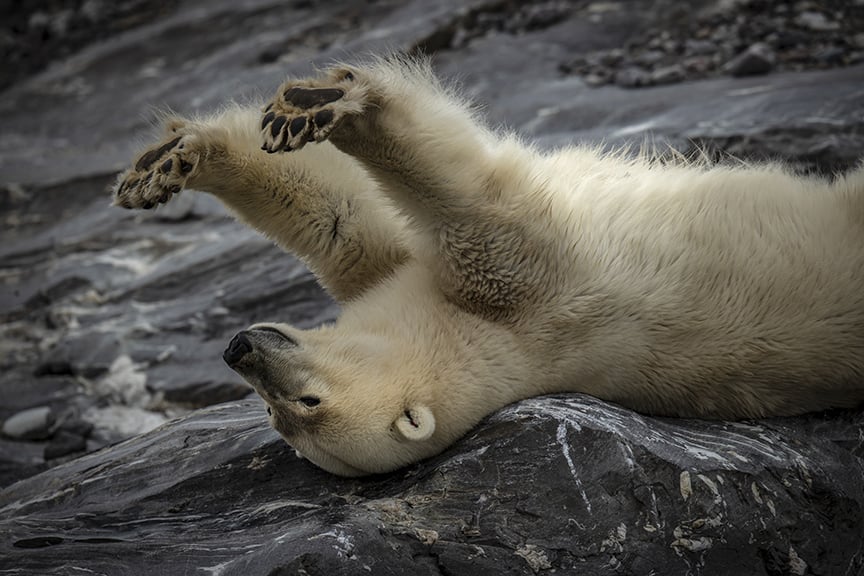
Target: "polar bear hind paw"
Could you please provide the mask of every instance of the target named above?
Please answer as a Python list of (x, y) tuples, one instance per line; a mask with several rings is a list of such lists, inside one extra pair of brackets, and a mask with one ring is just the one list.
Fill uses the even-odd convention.
[(264, 108), (261, 122), (262, 142), (262, 149), (269, 153), (282, 152), (300, 149), (307, 143), (325, 141), (346, 116), (362, 112), (364, 105), (364, 89), (355, 83), (355, 75), (350, 71), (344, 70), (332, 72), (322, 79), (286, 82), (278, 89), (276, 97)]
[(120, 175), (114, 189), (114, 205), (130, 209), (149, 209), (169, 201), (174, 195), (183, 189), (189, 176), (197, 166), (199, 155), (196, 149), (195, 136), (190, 134), (182, 135), (175, 132), (171, 138), (149, 147), (135, 162), (132, 167)]

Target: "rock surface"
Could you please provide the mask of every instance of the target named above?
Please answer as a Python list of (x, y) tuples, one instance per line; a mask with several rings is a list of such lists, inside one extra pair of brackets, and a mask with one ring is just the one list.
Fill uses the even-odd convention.
[[(789, 70), (824, 69), (861, 63), (864, 58), (863, 46), (857, 35), (864, 26), (864, 4), (856, 1), (824, 0), (820, 2), (777, 0), (750, 0), (677, 2), (661, 0), (653, 4), (653, 11), (642, 16), (642, 24), (626, 41), (616, 46), (588, 52), (561, 62), (561, 72), (580, 74), (592, 85), (614, 83), (619, 86), (640, 87), (685, 80), (703, 79), (724, 73), (736, 76), (764, 74), (774, 69)], [(591, 2), (582, 8), (593, 22), (621, 20), (620, 12), (632, 7), (619, 2)], [(657, 72), (675, 67), (679, 72), (673, 76)], [(640, 83), (621, 82), (637, 76), (646, 79)]]
[[(314, 1), (224, 0), (85, 2), (36, 1), (25, 15), (17, 3), (0, 9), (1, 20), (16, 28), (1, 38), (9, 86), (0, 97), (0, 422), (30, 408), (47, 407), (56, 418), (44, 440), (0, 439), (0, 534), (0, 572), (17, 574), (117, 573), (130, 574), (314, 574), (399, 573), (434, 574), (633, 573), (864, 574), (863, 414), (835, 413), (761, 423), (730, 424), (648, 419), (580, 396), (530, 400), (501, 411), (443, 456), (394, 475), (362, 481), (337, 479), (298, 460), (266, 425), (261, 406), (219, 358), (231, 334), (252, 322), (281, 319), (306, 328), (334, 319), (339, 312), (301, 265), (231, 219), (211, 198), (185, 192), (171, 209), (141, 215), (110, 208), (105, 188), (131, 157), (157, 106), (192, 115), (212, 110), (227, 100), (261, 99), (285, 77), (347, 54), (392, 47), (430, 51), (442, 76), (459, 79), (495, 124), (503, 124), (548, 148), (574, 142), (671, 145), (685, 152), (787, 160), (797, 169), (830, 173), (848, 168), (864, 154), (864, 77), (861, 2), (796, 2), (791, 12), (774, 12), (781, 3), (698, 1), (687, 4), (641, 0), (604, 2), (461, 0)], [(724, 64), (760, 40), (778, 57), (771, 74), (739, 78), (714, 74)], [(32, 29), (56, 34), (37, 51), (18, 41)], [(632, 69), (633, 90), (607, 84), (617, 70)], [(568, 65), (586, 57), (601, 67), (579, 72)], [(750, 28), (768, 25), (778, 38), (763, 38)]]
[(57, 467), (0, 492), (0, 562), (6, 574), (202, 574), (220, 575), (279, 574), (337, 575), (374, 574), (610, 574), (859, 574), (864, 570), (864, 455), (862, 414), (842, 413), (763, 422), (717, 423), (647, 418), (588, 397), (572, 395), (528, 400), (500, 411), (443, 455), (392, 475), (362, 480), (336, 478), (297, 458), (265, 423), (260, 401), (245, 401), (202, 410), (139, 437)]

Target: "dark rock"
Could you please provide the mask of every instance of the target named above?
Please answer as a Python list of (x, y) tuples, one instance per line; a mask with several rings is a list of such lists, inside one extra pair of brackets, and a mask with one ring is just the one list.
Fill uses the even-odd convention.
[(654, 70), (650, 76), (651, 83), (655, 85), (668, 84), (679, 82), (685, 78), (686, 73), (683, 67), (679, 65), (672, 65)]
[(49, 373), (45, 370), (69, 370), (69, 373), (83, 376), (92, 379), (103, 375), (108, 372), (111, 366), (122, 353), (124, 348), (124, 344), (121, 338), (115, 333), (109, 333), (99, 330), (83, 331), (65, 338), (56, 346), (47, 352), (45, 360), (38, 367), (36, 372)]
[(38, 377), (45, 376), (71, 376), (76, 374), (69, 360), (49, 358), (38, 365), (33, 374)]
[(650, 67), (658, 64), (664, 60), (666, 55), (663, 51), (657, 50), (647, 50), (634, 57), (632, 62), (644, 67)]
[(177, 4), (176, 0), (122, 0), (117, 2), (53, 0), (28, 0), (28, 2), (7, 2), (0, 5), (0, 21), (5, 22), (0, 29), (7, 41), (2, 44), (4, 51), (4, 65), (0, 81), (0, 89), (7, 87), (11, 82), (41, 69), (58, 56), (66, 56), (74, 50), (94, 41), (143, 23), (162, 13), (168, 12)]
[[(12, 441), (0, 438), (0, 488), (4, 487), (20, 480), (34, 475), (48, 468), (44, 461), (44, 442)], [(2, 565), (2, 559), (0, 559), (0, 565)]]
[(187, 384), (180, 388), (165, 388), (163, 397), (165, 401), (191, 408), (198, 408), (229, 401), (234, 401), (244, 398), (252, 393), (252, 389), (246, 384), (239, 382), (219, 382), (207, 381)]
[(627, 67), (615, 73), (614, 80), (615, 84), (622, 87), (630, 88), (641, 87), (651, 85), (651, 75), (641, 68), (635, 67)]
[(2, 432), (5, 436), (15, 439), (34, 440), (47, 438), (52, 434), (54, 424), (56, 420), (55, 415), (50, 406), (42, 406), (32, 408), (16, 413), (5, 420), (2, 427)]
[[(70, 431), (60, 429), (54, 436), (44, 449), (44, 460), (51, 460), (63, 457), (78, 452), (82, 452), (86, 450), (87, 446), (87, 439), (83, 436)], [(92, 424), (90, 428), (92, 431)]]
[(774, 68), (775, 56), (772, 50), (766, 44), (758, 43), (751, 46), (745, 51), (727, 63), (724, 67), (727, 73), (733, 76), (746, 76), (767, 74)]
[(64, 432), (72, 434), (81, 437), (85, 439), (89, 437), (93, 431), (94, 427), (92, 423), (82, 420), (76, 417), (69, 417), (58, 425), (57, 433)]
[(816, 59), (827, 66), (842, 64), (847, 54), (847, 50), (841, 47), (835, 46), (827, 47), (814, 55)]
[(531, 574), (548, 569), (562, 573), (687, 574), (697, 564), (702, 573), (764, 575), (781, 573), (858, 574), (863, 568), (860, 536), (864, 528), (864, 471), (859, 434), (864, 424), (864, 413), (842, 412), (763, 422), (729, 423), (647, 418), (589, 397), (572, 395), (528, 400), (498, 412), (443, 455), (390, 475), (367, 479), (337, 479), (299, 459), (266, 424), (261, 401), (246, 401), (203, 410), (135, 439), (67, 463), (0, 491), (0, 565), (28, 573), (46, 573), (75, 565), (77, 570), (130, 575), (188, 573), (190, 569), (229, 575), (297, 573), (302, 568), (311, 574)]
[(717, 51), (717, 47), (715, 43), (707, 40), (689, 39), (685, 43), (685, 55), (692, 56), (699, 56), (710, 55)]
[(795, 22), (799, 25), (814, 31), (821, 32), (837, 30), (840, 28), (839, 23), (829, 20), (824, 13), (812, 11), (804, 11), (795, 18)]

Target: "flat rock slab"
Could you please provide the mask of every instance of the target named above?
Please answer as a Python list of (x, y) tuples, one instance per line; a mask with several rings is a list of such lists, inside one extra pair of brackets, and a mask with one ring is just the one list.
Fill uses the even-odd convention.
[(0, 491), (0, 567), (4, 574), (211, 574), (216, 575), (285, 574), (333, 575), (364, 574), (529, 574), (549, 572), (591, 574), (859, 574), (864, 570), (864, 447), (860, 438), (864, 414), (843, 412), (756, 423), (721, 423), (649, 418), (583, 395), (532, 398), (496, 413), (445, 454), (402, 471), (369, 479), (336, 478), (295, 457), (267, 425), (260, 401), (245, 401), (205, 409), (146, 434), (55, 468)]

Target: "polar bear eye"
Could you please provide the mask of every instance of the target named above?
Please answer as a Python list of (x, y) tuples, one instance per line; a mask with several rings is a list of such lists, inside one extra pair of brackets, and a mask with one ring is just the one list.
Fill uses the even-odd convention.
[(320, 404), (320, 399), (316, 397), (312, 396), (304, 396), (299, 399), (304, 405), (311, 408), (316, 406)]

